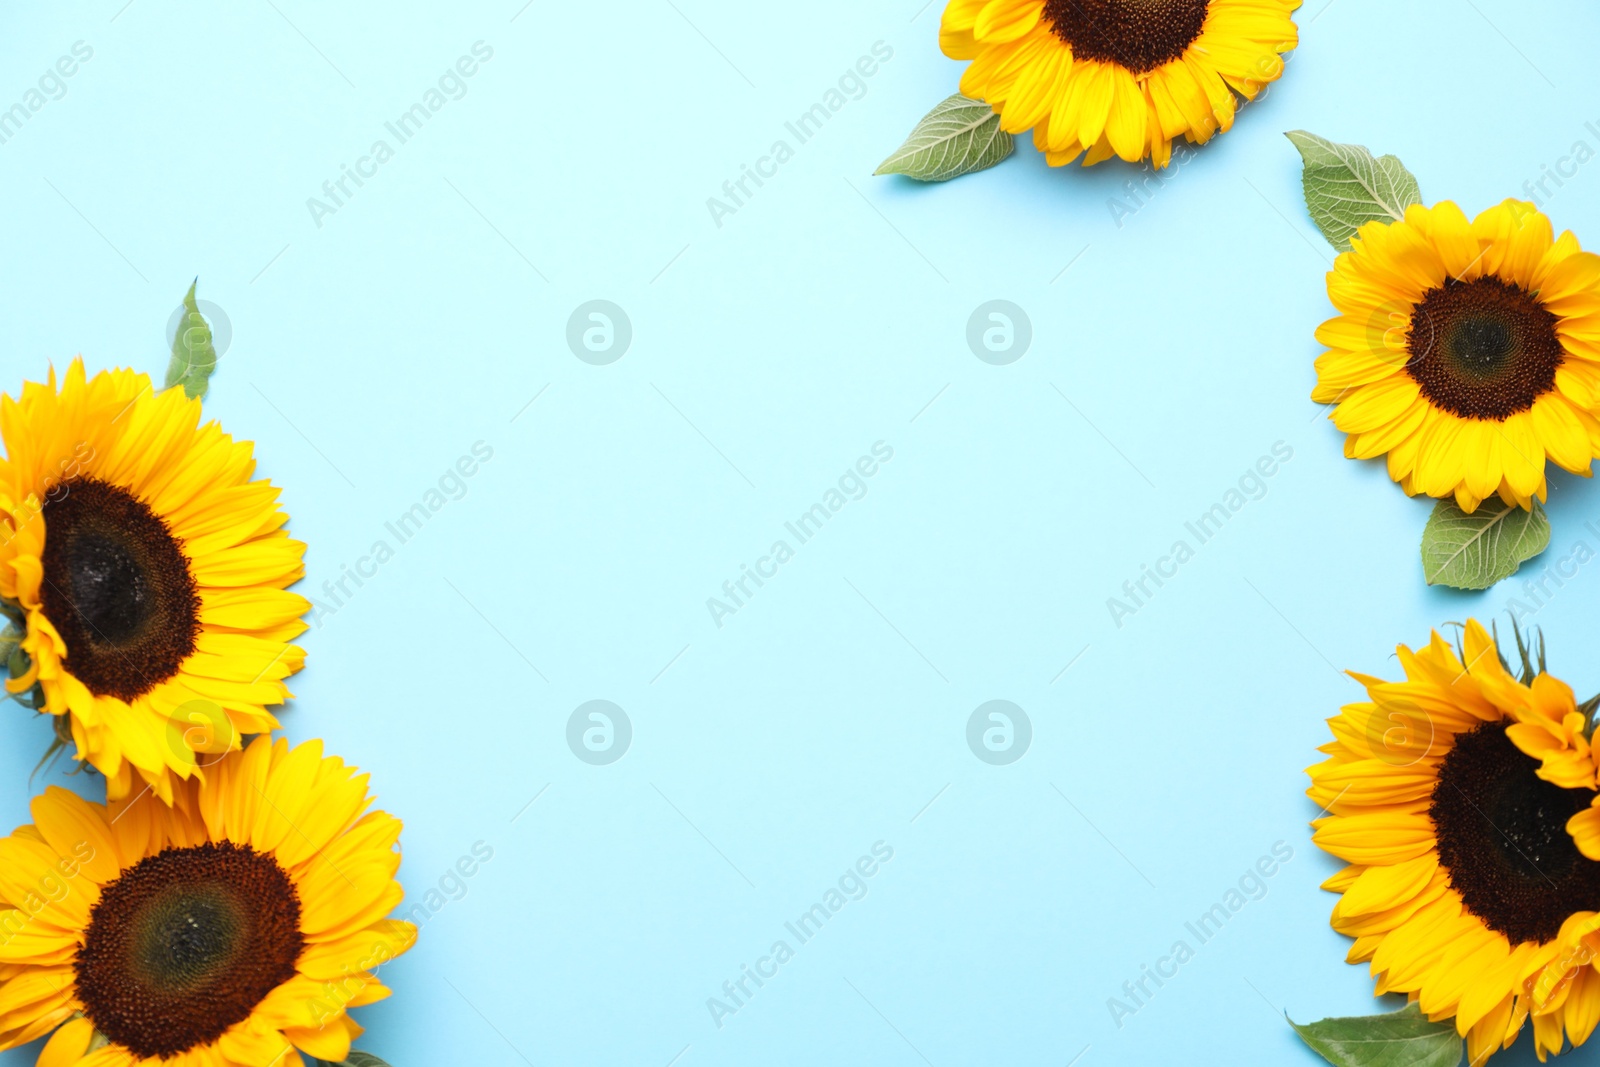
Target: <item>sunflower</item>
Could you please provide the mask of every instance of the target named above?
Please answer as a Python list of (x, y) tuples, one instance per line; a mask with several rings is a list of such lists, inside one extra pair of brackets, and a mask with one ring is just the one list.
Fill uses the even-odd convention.
[(960, 79), (962, 93), (991, 104), (1006, 132), (1019, 133), (1032, 127), (1035, 145), (1053, 166), (1065, 165), (1085, 153), (1085, 167), (1116, 155), (1129, 163), (1149, 158), (1157, 168), (1167, 166), (1176, 136), (1198, 144), (1231, 127), (1240, 96), (1252, 100), (1284, 71), (1282, 54), (1297, 46), (1297, 31), (1291, 17), (1301, 0), (950, 0), (941, 23), (940, 47), (950, 58), (974, 60)]
[(342, 1063), (362, 1030), (346, 1012), (390, 994), (371, 972), (413, 945), (416, 926), (386, 918), (404, 896), (397, 880), (399, 820), (368, 808), (367, 778), (309, 741), (296, 747), (263, 737), (175, 787), (172, 807), (147, 794), (104, 806), (54, 786), (32, 802), (33, 822), (0, 841), (0, 1048), (11, 1048), (53, 1032), (38, 1061), (41, 1067), (155, 1067), (302, 1067), (302, 1055)]
[(103, 371), (87, 379), (80, 359), (72, 361), (58, 390), (54, 368), (47, 384), (26, 383), (19, 400), (0, 396), (0, 432), (7, 454), (0, 462), (0, 604), (23, 631), (9, 692), (34, 694), (35, 705), (57, 717), (57, 734), (106, 777), (109, 797), (125, 797), (139, 781), (170, 801), (173, 779), (190, 777), (204, 754), (238, 749), (241, 735), (268, 731), (279, 724), (265, 708), (290, 696), (283, 679), (303, 665), (304, 653), (290, 641), (304, 630), (305, 599), (284, 589), (304, 574), (302, 543), (289, 538), (274, 486), (252, 478), (252, 445), (235, 441), (214, 422), (199, 426), (201, 404), (175, 388), (153, 393), (149, 377), (127, 370)]
[(1595, 770), (1584, 713), (1567, 685), (1544, 671), (1542, 646), (1535, 667), (1518, 637), (1522, 677), (1511, 675), (1490, 635), (1475, 621), (1463, 628), (1460, 655), (1436, 633), (1422, 650), (1397, 649), (1406, 680), (1393, 682), (1352, 674), (1367, 689), (1368, 701), (1347, 706), (1330, 723), (1335, 740), (1320, 749), (1329, 758), (1310, 768), (1310, 797), (1328, 813), (1314, 822), (1317, 845), (1349, 864), (1323, 886), (1342, 895), (1330, 917), (1333, 928), (1354, 939), (1348, 962), (1369, 962), (1379, 993), (1402, 993), (1434, 1021), (1452, 1017), (1475, 1066), (1512, 1042), (1530, 1016), (1538, 1058), (1587, 1041), (1600, 1019), (1600, 834), (1595, 827)]
[(1388, 474), (1409, 494), (1449, 497), (1469, 514), (1490, 495), (1527, 509), (1546, 496), (1545, 461), (1586, 476), (1600, 441), (1600, 257), (1582, 251), (1570, 231), (1554, 239), (1549, 219), (1527, 202), (1507, 200), (1469, 221), (1453, 202), (1407, 208), (1403, 221), (1365, 223), (1327, 277), (1330, 300), (1341, 314), (1318, 328), (1316, 339), (1330, 349), (1316, 360), (1318, 381), (1312, 399), (1337, 406), (1329, 416), (1346, 436), (1345, 454), (1367, 460), (1387, 453)]

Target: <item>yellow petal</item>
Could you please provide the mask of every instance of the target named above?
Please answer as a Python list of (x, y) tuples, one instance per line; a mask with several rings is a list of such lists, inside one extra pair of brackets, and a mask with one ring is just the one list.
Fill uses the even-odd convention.
[(88, 1019), (81, 1016), (70, 1020), (57, 1029), (40, 1053), (36, 1067), (73, 1067), (85, 1054), (94, 1032), (94, 1026)]
[(1149, 106), (1131, 74), (1120, 67), (1112, 68), (1114, 94), (1104, 132), (1119, 157), (1128, 162), (1137, 162), (1144, 157), (1147, 142), (1146, 123), (1149, 117)]
[(1096, 62), (1085, 63), (1083, 94), (1077, 113), (1078, 129), (1077, 140), (1084, 145), (1094, 145), (1099, 141), (1106, 125), (1115, 96), (1116, 77), (1113, 68), (1107, 64)]
[(58, 786), (51, 786), (30, 804), (35, 825), (60, 858), (56, 867), (64, 876), (68, 870), (80, 871), (98, 884), (106, 884), (120, 875), (122, 866), (114, 838), (103, 814), (104, 807), (91, 804), (75, 794)]
[(975, 37), (987, 44), (1014, 40), (1028, 33), (1038, 23), (1044, 6), (1041, 0), (991, 0), (981, 9), (974, 26)]

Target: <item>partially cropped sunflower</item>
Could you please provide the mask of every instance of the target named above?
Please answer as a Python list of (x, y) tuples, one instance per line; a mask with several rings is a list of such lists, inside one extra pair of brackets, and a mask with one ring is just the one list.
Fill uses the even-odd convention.
[(38, 1059), (39, 1067), (302, 1067), (304, 1056), (341, 1063), (362, 1030), (346, 1012), (390, 993), (371, 972), (415, 943), (415, 926), (386, 918), (400, 901), (398, 819), (368, 808), (367, 779), (311, 741), (295, 748), (261, 737), (242, 751), (223, 756), (204, 776), (177, 783), (172, 807), (147, 794), (103, 807), (54, 786), (32, 802), (33, 822), (0, 841), (0, 1048), (11, 1048), (54, 1032)]
[(0, 463), (0, 599), (26, 630), (21, 642), (27, 672), (6, 683), (12, 693), (39, 692), (44, 710), (57, 717), (58, 735), (74, 741), (77, 755), (104, 773), (110, 798), (124, 797), (140, 782), (170, 800), (173, 778), (187, 778), (210, 753), (239, 748), (240, 737), (278, 726), (266, 707), (290, 696), (283, 680), (302, 666), (304, 654), (290, 641), (305, 630), (306, 599), (285, 589), (303, 574), (303, 544), (288, 537), (276, 487), (251, 477), (255, 466), (250, 443), (235, 441), (213, 421), (200, 426), (201, 404), (176, 388), (154, 393), (147, 376), (127, 370), (103, 371), (88, 379), (81, 360), (73, 360), (59, 386), (53, 368), (47, 384), (26, 383), (19, 400), (0, 396), (0, 430), (7, 456)]
[(1314, 401), (1337, 405), (1330, 417), (1346, 436), (1345, 455), (1364, 460), (1386, 454), (1389, 475), (1408, 493), (1450, 498), (1469, 513), (1491, 495), (1527, 509), (1546, 496), (1546, 461), (1586, 476), (1600, 446), (1600, 256), (1582, 251), (1570, 231), (1555, 239), (1549, 219), (1527, 202), (1508, 200), (1471, 220), (1452, 202), (1408, 207), (1403, 221), (1365, 223), (1327, 277), (1330, 299), (1341, 315), (1322, 324), (1315, 337), (1330, 350), (1318, 358)]
[(1297, 45), (1297, 30), (1290, 16), (1301, 0), (949, 0), (941, 25), (941, 48), (950, 58), (974, 60), (961, 79), (961, 92), (991, 104), (1007, 133), (1033, 130), (1034, 143), (1052, 166), (1065, 165), (1083, 154), (1085, 167), (1116, 155), (1129, 163), (1149, 158), (1157, 168), (1168, 165), (1175, 137), (1199, 144), (1232, 126), (1239, 98), (1253, 99), (1284, 71), (1282, 55)]
[(1436, 632), (1422, 650), (1397, 649), (1406, 680), (1393, 682), (1352, 674), (1367, 687), (1368, 701), (1347, 706), (1330, 722), (1335, 740), (1321, 749), (1329, 758), (1311, 768), (1309, 796), (1329, 814), (1314, 822), (1316, 844), (1350, 864), (1323, 885), (1343, 895), (1332, 911), (1332, 926), (1354, 939), (1348, 962), (1369, 962), (1378, 993), (1403, 993), (1433, 1021), (1452, 1017), (1475, 1066), (1512, 1042), (1530, 1017), (1538, 1058), (1587, 1041), (1600, 1019), (1600, 835), (1595, 824), (1595, 766), (1583, 715), (1569, 686), (1544, 672), (1542, 646), (1535, 667), (1523, 648), (1521, 678), (1511, 675), (1490, 635), (1476, 622), (1466, 624), (1459, 656)]

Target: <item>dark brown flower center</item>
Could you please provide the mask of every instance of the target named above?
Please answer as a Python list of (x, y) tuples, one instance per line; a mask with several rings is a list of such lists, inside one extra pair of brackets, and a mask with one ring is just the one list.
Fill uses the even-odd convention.
[(1563, 350), (1556, 330), (1557, 318), (1528, 291), (1500, 279), (1486, 276), (1466, 283), (1448, 279), (1443, 286), (1429, 290), (1412, 310), (1407, 336), (1407, 371), (1420, 386), (1422, 394), (1434, 405), (1462, 417), (1498, 421), (1531, 408), (1537, 398), (1554, 387), (1556, 369), (1562, 364)]
[(1135, 73), (1144, 73), (1180, 57), (1201, 32), (1208, 11), (1208, 0), (1046, 0), (1043, 15), (1056, 35), (1072, 49), (1074, 58), (1112, 63)]
[(1548, 943), (1574, 912), (1600, 909), (1600, 864), (1581, 855), (1564, 825), (1572, 815), (1588, 808), (1595, 792), (1585, 789), (1565, 789), (1535, 776), (1540, 762), (1519, 751), (1507, 735), (1504, 722), (1485, 723), (1457, 736), (1453, 750), (1442, 760), (1429, 811), (1435, 826), (1439, 859), (1469, 913), (1513, 942)]
[(44, 612), (67, 645), (66, 668), (94, 693), (130, 701), (176, 674), (183, 660), (194, 651), (200, 606), (195, 583), (179, 543), (150, 508), (124, 489), (97, 480), (81, 479), (66, 483), (42, 508), (46, 531), (41, 596)]
[(75, 961), (78, 995), (87, 1017), (112, 1041), (145, 1058), (168, 1057), (213, 1042), (230, 1027), (246, 1019), (266, 995), (293, 976), (304, 942), (300, 927), (300, 901), (289, 877), (271, 856), (228, 842), (168, 849), (129, 868), (103, 889)]

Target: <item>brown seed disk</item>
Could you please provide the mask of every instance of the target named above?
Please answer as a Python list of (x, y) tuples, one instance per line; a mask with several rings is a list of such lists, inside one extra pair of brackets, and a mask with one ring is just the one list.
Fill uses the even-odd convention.
[(1530, 408), (1538, 397), (1554, 388), (1556, 371), (1563, 361), (1563, 350), (1557, 330), (1557, 318), (1526, 290), (1500, 279), (1487, 276), (1467, 282), (1448, 281), (1428, 291), (1412, 310), (1407, 336), (1407, 371), (1419, 385), (1423, 395), (1434, 405), (1464, 418), (1499, 421)]
[(1575, 912), (1600, 909), (1600, 864), (1583, 857), (1565, 828), (1569, 817), (1588, 808), (1595, 792), (1585, 789), (1566, 789), (1536, 777), (1539, 762), (1520, 751), (1507, 736), (1504, 722), (1485, 723), (1457, 736), (1454, 747), (1441, 763), (1429, 812), (1435, 826), (1439, 859), (1468, 911), (1489, 928), (1505, 935), (1514, 944), (1522, 942), (1546, 943), (1556, 936), (1565, 920)]
[(1208, 0), (1047, 0), (1042, 14), (1056, 35), (1072, 49), (1074, 58), (1112, 63), (1135, 73), (1143, 73), (1178, 58), (1200, 34), (1208, 11)]
[(183, 661), (193, 652), (199, 628), (199, 597), (182, 548), (161, 519), (127, 490), (95, 479), (79, 479), (64, 484), (42, 509), (46, 529), (41, 596), (44, 613), (67, 644), (66, 668), (94, 693), (130, 701), (175, 675)]
[(88, 1017), (105, 1036), (142, 1057), (167, 1057), (214, 1041), (230, 1027), (246, 1019), (266, 995), (293, 976), (305, 941), (300, 929), (301, 905), (292, 881), (272, 856), (227, 841), (165, 850), (134, 865), (104, 887), (75, 960), (78, 996)]

